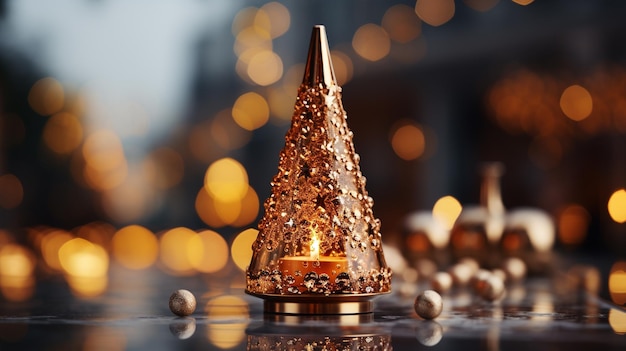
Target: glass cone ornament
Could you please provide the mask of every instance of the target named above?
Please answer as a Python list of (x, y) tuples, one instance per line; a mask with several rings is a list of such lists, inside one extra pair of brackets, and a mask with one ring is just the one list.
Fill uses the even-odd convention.
[(384, 260), (379, 221), (372, 212), (373, 202), (365, 187), (366, 181), (360, 170), (359, 158), (354, 149), (352, 134), (347, 125), (347, 115), (342, 105), (341, 89), (336, 83), (324, 26), (317, 25), (313, 29), (303, 81), (299, 88), (290, 128), (285, 137), (285, 144), (279, 155), (278, 171), (271, 183), (271, 194), (264, 204), (264, 216), (259, 223), (259, 233), (253, 245), (253, 255), (246, 273), (247, 284), (246, 293), (265, 299), (265, 312), (301, 314), (329, 314), (366, 313), (372, 311), (371, 297), (391, 291), (391, 271)]

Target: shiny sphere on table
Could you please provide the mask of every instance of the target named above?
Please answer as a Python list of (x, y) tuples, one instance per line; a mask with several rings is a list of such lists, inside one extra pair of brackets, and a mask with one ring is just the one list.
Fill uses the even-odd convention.
[(171, 311), (175, 314), (179, 316), (186, 316), (190, 315), (195, 311), (196, 305), (196, 300), (194, 295), (190, 291), (183, 289), (179, 289), (172, 293), (169, 300), (169, 307)]
[(439, 316), (443, 309), (443, 302), (442, 298), (440, 294), (433, 290), (425, 290), (417, 296), (415, 301), (414, 308), (417, 314), (421, 317), (425, 319), (433, 319)]
[(484, 299), (488, 301), (494, 301), (500, 299), (504, 294), (506, 289), (505, 288), (504, 281), (498, 276), (492, 274), (483, 281), (483, 284), (478, 287), (478, 295)]

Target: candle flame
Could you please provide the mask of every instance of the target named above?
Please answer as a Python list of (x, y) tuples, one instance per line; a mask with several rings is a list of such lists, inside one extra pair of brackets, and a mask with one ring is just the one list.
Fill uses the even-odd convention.
[(310, 245), (310, 257), (315, 260), (319, 260), (320, 248), (320, 241), (317, 235), (314, 232)]

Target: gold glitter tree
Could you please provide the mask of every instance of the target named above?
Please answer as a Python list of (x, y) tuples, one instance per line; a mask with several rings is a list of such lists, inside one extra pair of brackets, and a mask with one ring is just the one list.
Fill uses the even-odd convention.
[[(259, 224), (259, 234), (253, 246), (253, 256), (247, 272), (247, 292), (271, 301), (303, 301), (298, 297), (328, 297), (320, 302), (327, 303), (338, 297), (340, 301), (360, 301), (354, 296), (370, 296), (390, 291), (391, 270), (387, 267), (383, 254), (379, 221), (372, 212), (373, 201), (365, 187), (366, 181), (360, 170), (359, 157), (354, 148), (352, 134), (347, 125), (347, 115), (342, 105), (341, 89), (336, 82), (324, 26), (318, 25), (313, 30), (303, 81), (299, 88), (290, 129), (285, 136), (285, 145), (280, 153), (278, 172), (271, 182), (272, 192), (264, 205), (265, 213)], [(363, 313), (362, 306), (355, 309)], [(279, 304), (280, 312), (284, 306)]]

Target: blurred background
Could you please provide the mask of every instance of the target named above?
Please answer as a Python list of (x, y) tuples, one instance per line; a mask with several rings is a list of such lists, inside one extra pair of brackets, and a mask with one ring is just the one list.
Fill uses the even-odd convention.
[[(505, 170), (500, 180), (502, 201), (506, 209), (529, 207), (548, 212), (556, 224), (556, 250), (615, 258), (626, 256), (626, 15), (626, 2), (573, 0), (461, 0), (326, 1), (100, 0), (22, 1), (0, 0), (0, 272), (4, 299), (27, 302), (37, 291), (35, 276), (62, 276), (75, 294), (89, 298), (106, 292), (108, 271), (114, 265), (127, 270), (157, 269), (173, 276), (211, 276), (214, 284), (243, 286), (241, 275), (222, 283), (216, 282), (245, 268), (264, 200), (268, 197), (303, 72), (312, 25), (324, 23), (354, 142), (387, 246), (402, 247), (405, 242), (405, 217), (416, 211), (429, 211), (442, 198), (462, 207), (480, 202), (481, 164), (500, 161)], [(624, 278), (624, 261), (617, 261), (619, 274)]]

